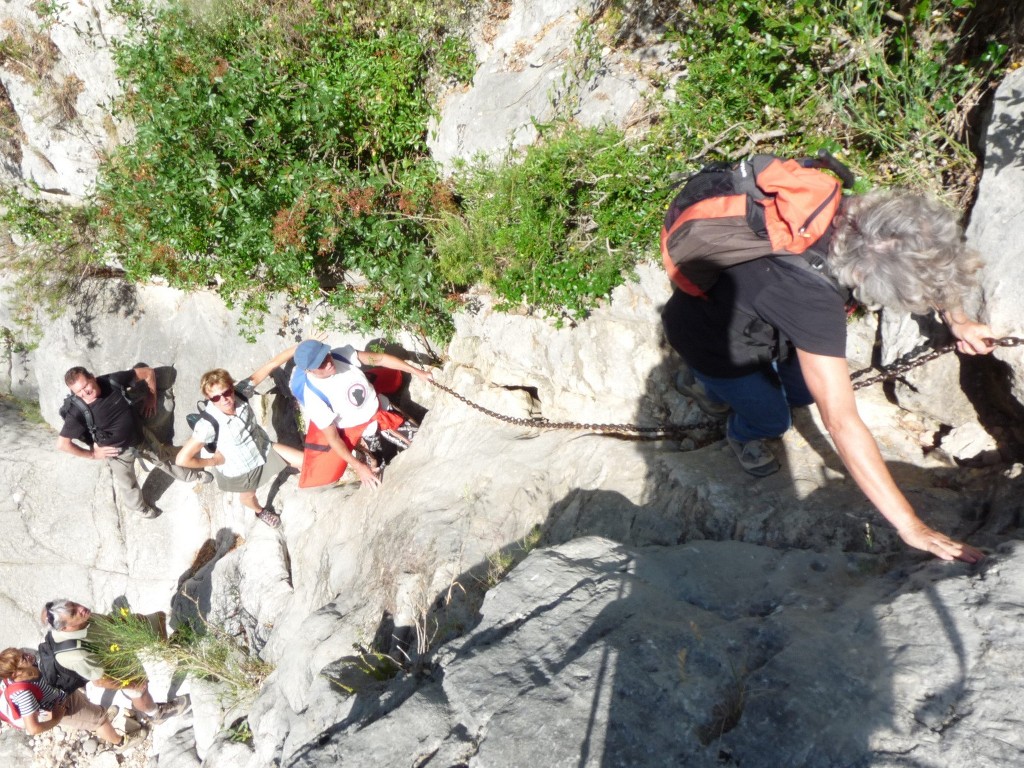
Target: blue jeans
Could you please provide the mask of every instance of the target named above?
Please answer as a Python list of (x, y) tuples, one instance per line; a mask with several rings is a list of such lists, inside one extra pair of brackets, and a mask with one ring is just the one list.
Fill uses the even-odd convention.
[(711, 399), (728, 404), (733, 410), (727, 421), (727, 437), (744, 443), (753, 440), (779, 437), (788, 430), (792, 422), (790, 408), (810, 404), (813, 399), (804, 381), (796, 355), (792, 354), (786, 361), (772, 363), (772, 370), (760, 371), (736, 378), (713, 378), (691, 369), (695, 378), (702, 383)]

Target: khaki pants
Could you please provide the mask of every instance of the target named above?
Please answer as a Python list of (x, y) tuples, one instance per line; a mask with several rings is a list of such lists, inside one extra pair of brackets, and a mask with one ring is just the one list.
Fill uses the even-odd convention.
[(61, 726), (70, 729), (78, 729), (90, 731), (94, 731), (104, 724), (106, 720), (105, 710), (100, 706), (88, 700), (83, 690), (79, 689), (75, 691), (66, 698), (64, 716), (61, 721)]
[(203, 474), (202, 470), (183, 468), (173, 463), (177, 452), (173, 447), (160, 443), (148, 428), (143, 427), (143, 438), (137, 446), (124, 450), (119, 456), (106, 459), (111, 471), (114, 485), (126, 510), (130, 512), (143, 512), (147, 506), (138, 483), (135, 466), (135, 460), (139, 459), (162, 471), (176, 480), (191, 482), (198, 480)]

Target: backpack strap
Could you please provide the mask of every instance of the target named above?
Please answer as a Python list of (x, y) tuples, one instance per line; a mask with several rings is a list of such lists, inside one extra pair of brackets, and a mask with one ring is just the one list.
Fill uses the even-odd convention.
[(199, 420), (205, 420), (213, 427), (213, 439), (204, 444), (204, 448), (211, 453), (215, 452), (219, 436), (219, 423), (208, 411), (208, 401), (198, 401), (197, 408)]
[(36, 684), (30, 681), (17, 681), (9, 683), (0, 680), (0, 687), (2, 687), (3, 695), (7, 703), (8, 712), (16, 716), (14, 720), (7, 717), (4, 713), (2, 708), (0, 708), (0, 719), (17, 728), (23, 728), (14, 721), (21, 720), (21, 713), (19, 709), (12, 698), (15, 693), (24, 690), (30, 691), (37, 700), (41, 701), (44, 695), (42, 689)]
[(320, 399), (327, 407), (333, 411), (333, 407), (325, 394), (312, 384), (308, 377), (305, 377), (305, 386), (320, 398)]
[(79, 421), (83, 423), (87, 430), (94, 444), (97, 444), (97, 431), (94, 417), (90, 408), (78, 395), (70, 394), (66, 401), (71, 404), (74, 410), (77, 411)]
[[(311, 382), (307, 371), (300, 371), (294, 378), (292, 384), (292, 390), (293, 394), (300, 403), (304, 405), (304, 388), (307, 388), (315, 394), (329, 409), (334, 410), (327, 396)], [(332, 350), (331, 355), (334, 361), (343, 363), (350, 366), (352, 365), (351, 361), (343, 355)]]

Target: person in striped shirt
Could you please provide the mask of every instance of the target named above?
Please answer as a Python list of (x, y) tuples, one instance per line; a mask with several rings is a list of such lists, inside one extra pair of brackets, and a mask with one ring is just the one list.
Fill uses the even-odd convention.
[[(41, 680), (34, 655), (15, 648), (8, 648), (0, 653), (0, 681), (6, 701), (13, 716), (11, 724), (26, 731), (30, 735), (42, 734), (60, 724), (65, 728), (91, 731), (120, 751), (142, 740), (146, 734), (144, 730), (122, 736), (115, 731), (103, 708), (89, 700), (81, 689), (69, 694)], [(40, 716), (44, 712), (49, 713), (49, 718), (41, 721)], [(16, 686), (22, 682), (31, 682), (30, 686)]]

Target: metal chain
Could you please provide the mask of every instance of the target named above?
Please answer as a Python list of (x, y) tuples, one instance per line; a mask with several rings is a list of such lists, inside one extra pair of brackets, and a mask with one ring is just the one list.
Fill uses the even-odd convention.
[[(855, 383), (852, 387), (856, 390), (884, 381), (894, 379), (943, 355), (956, 349), (956, 343), (949, 343), (908, 361), (898, 362), (881, 370), (879, 374)], [(1024, 345), (1024, 338), (1012, 337), (1004, 337), (1000, 338), (985, 338), (981, 340), (990, 346), (1013, 347)], [(871, 369), (866, 369), (852, 373), (850, 378), (855, 378)]]
[[(476, 403), (435, 380), (430, 380), (431, 384), (468, 406), (494, 419), (516, 426), (532, 428), (582, 431), (600, 434), (632, 436), (636, 439), (657, 440), (673, 437), (687, 437), (693, 439), (704, 430), (721, 430), (721, 421), (706, 422), (686, 427), (673, 425), (648, 427), (632, 424), (604, 424), (569, 422), (553, 422), (543, 418), (514, 417), (499, 413)], [(855, 390), (886, 380), (896, 378), (955, 349), (956, 344), (947, 344), (910, 361), (895, 364), (884, 369), (879, 374), (853, 384)], [(999, 339), (987, 338), (982, 340), (989, 345), (1004, 347), (1024, 346), (1024, 338), (1004, 337)], [(871, 369), (853, 373), (850, 377), (855, 377)]]
[(430, 380), (433, 385), (470, 407), (492, 418), (512, 425), (533, 428), (582, 431), (600, 434), (627, 435), (643, 439), (658, 440), (673, 436), (682, 437), (692, 437), (701, 430), (714, 429), (718, 430), (721, 426), (719, 422), (707, 422), (685, 427), (676, 425), (647, 427), (633, 424), (607, 424), (564, 422), (553, 422), (543, 418), (534, 418), (514, 417), (496, 412), (474, 402), (435, 380)]

